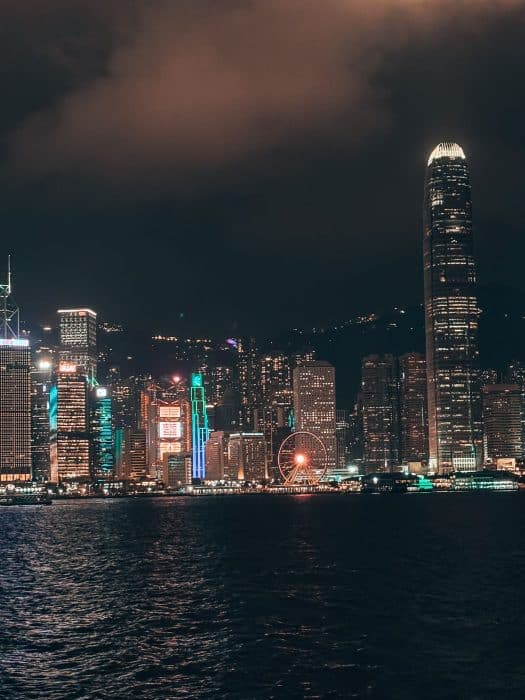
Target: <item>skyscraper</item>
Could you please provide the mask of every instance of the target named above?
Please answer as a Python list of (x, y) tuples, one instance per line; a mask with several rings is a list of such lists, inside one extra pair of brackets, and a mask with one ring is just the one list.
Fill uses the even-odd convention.
[(211, 405), (216, 405), (221, 403), (226, 392), (234, 386), (234, 367), (223, 364), (212, 364), (209, 368), (208, 374), (204, 376), (205, 382), (205, 389), (207, 398)]
[(337, 459), (337, 468), (340, 470), (345, 468), (347, 463), (348, 451), (349, 433), (350, 427), (348, 415), (348, 411), (343, 409), (338, 409), (336, 412), (336, 437)]
[(31, 479), (31, 388), (30, 373), (31, 363), (29, 341), (19, 335), (19, 314), (18, 309), (11, 299), (11, 284), (10, 263), (8, 263), (8, 277), (7, 284), (0, 284), (0, 482), (26, 481)]
[(31, 444), (33, 479), (37, 481), (47, 481), (50, 477), (50, 436), (49, 413), (49, 394), (51, 386), (54, 366), (53, 351), (50, 347), (40, 346), (35, 351), (32, 358), (31, 381), (32, 407), (32, 437)]
[(480, 463), (482, 456), (481, 403), (478, 370), (478, 319), (479, 315), (472, 233), (471, 191), (467, 161), (462, 148), (454, 143), (445, 142), (438, 145), (429, 156), (426, 178), (424, 200), (424, 276), (427, 379), (429, 434), (429, 466), (432, 471), (444, 472), (473, 469)]
[(61, 363), (56, 374), (55, 382), (51, 388), (49, 397), (51, 474), (51, 481), (56, 482), (70, 481), (77, 482), (87, 482), (90, 478), (90, 447), (88, 417), (88, 387), (87, 380), (82, 367), (79, 371), (74, 364)]
[(132, 377), (124, 379), (118, 378), (112, 380), (111, 386), (113, 421), (115, 428), (136, 428), (139, 423), (140, 401), (141, 390), (146, 382), (139, 377)]
[(114, 448), (112, 398), (111, 389), (106, 386), (96, 386), (91, 390), (90, 411), (90, 426), (92, 442), (91, 458), (92, 462), (92, 475), (98, 478), (105, 478), (115, 475), (115, 459)]
[(31, 479), (31, 402), (30, 379), (30, 354), (29, 343), (27, 339), (14, 338), (0, 338), (0, 481), (22, 481)]
[(179, 488), (188, 484), (189, 471), (188, 467), (189, 461), (187, 457), (183, 454), (174, 454), (166, 453), (163, 455), (162, 474), (162, 480), (165, 486), (171, 488)]
[(261, 403), (260, 367), (258, 362), (259, 352), (253, 338), (244, 338), (237, 341), (237, 379), (240, 403), (240, 422), (244, 429), (249, 430), (253, 429), (253, 422), (254, 418), (253, 413), (254, 408), (259, 407)]
[[(507, 381), (512, 384), (516, 384), (520, 387), (521, 397), (521, 436), (523, 449), (525, 450), (525, 364), (514, 359), (509, 365), (507, 369)], [(497, 378), (496, 380), (492, 383), (497, 383)], [(488, 383), (492, 382), (483, 382)]]
[(218, 481), (224, 479), (227, 450), (228, 438), (224, 431), (213, 431), (210, 435), (205, 447), (206, 451), (206, 479), (209, 481)]
[(188, 391), (186, 383), (178, 377), (176, 382), (163, 382), (158, 384), (151, 382), (142, 391), (141, 426), (146, 434), (147, 448), (147, 460), (150, 475), (161, 479), (166, 466), (165, 455), (175, 455), (180, 457), (188, 472), (185, 483), (190, 482), (191, 442), (191, 421), (190, 404), (187, 398)]
[(236, 433), (229, 436), (228, 444), (228, 472), (236, 479), (240, 481), (265, 481), (268, 477), (266, 454), (266, 447), (263, 433)]
[(321, 361), (313, 362), (306, 362), (296, 367), (293, 372), (293, 385), (295, 430), (300, 431), (308, 431), (313, 433), (322, 440), (327, 452), (327, 462), (328, 470), (336, 469), (336, 410), (335, 387), (335, 371), (333, 366), (327, 362)]
[(123, 443), (121, 453), (121, 457), (117, 462), (116, 468), (118, 477), (127, 480), (138, 480), (147, 478), (149, 470), (147, 460), (147, 455), (146, 432), (142, 430), (131, 428), (124, 428), (122, 437)]
[(522, 437), (521, 422), (522, 404), (521, 387), (516, 384), (489, 384), (482, 387), (483, 403), (483, 420), (485, 455), (486, 459), (493, 462), (502, 458), (520, 459), (522, 455)]
[(83, 371), (91, 379), (96, 377), (97, 367), (97, 314), (89, 308), (79, 308), (77, 309), (62, 309), (58, 310), (60, 326), (60, 361), (76, 365), (79, 371)]
[(283, 440), (290, 432), (293, 403), (292, 376), (290, 358), (282, 352), (273, 352), (262, 355), (259, 359), (260, 383), (260, 404), (253, 409), (253, 421), (254, 429), (265, 434), (267, 454), (267, 460), (272, 478), (276, 475), (278, 450)]
[(291, 390), (292, 378), (290, 363), (290, 358), (285, 354), (281, 352), (275, 352), (262, 355), (259, 362), (260, 380), (260, 393), (262, 404), (266, 406), (270, 404), (273, 400), (275, 395), (281, 394), (285, 391)]
[(395, 358), (391, 355), (371, 355), (364, 358), (362, 364), (362, 380), (361, 384), (364, 456), (365, 468), (369, 471), (390, 471), (399, 464), (399, 417), (397, 371), (397, 364)]
[(399, 393), (400, 415), (400, 457), (403, 462), (426, 462), (428, 458), (428, 433), (426, 364), (424, 356), (418, 353), (407, 353), (399, 358)]
[(192, 450), (192, 479), (206, 479), (205, 445), (209, 435), (209, 431), (205, 396), (203, 375), (199, 373), (193, 373), (191, 379), (191, 388), (190, 392), (191, 402), (191, 422), (192, 438), (191, 442)]
[(362, 393), (359, 391), (356, 402), (352, 410), (347, 413), (348, 427), (348, 458), (352, 461), (361, 461), (363, 457), (363, 410)]

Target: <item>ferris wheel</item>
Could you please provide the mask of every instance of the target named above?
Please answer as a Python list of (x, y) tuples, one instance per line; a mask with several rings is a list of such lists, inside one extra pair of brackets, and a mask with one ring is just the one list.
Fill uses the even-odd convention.
[(320, 438), (313, 433), (305, 431), (299, 431), (291, 434), (282, 442), (278, 455), (278, 466), (286, 485), (298, 484), (315, 485), (320, 481), (327, 471), (327, 450)]

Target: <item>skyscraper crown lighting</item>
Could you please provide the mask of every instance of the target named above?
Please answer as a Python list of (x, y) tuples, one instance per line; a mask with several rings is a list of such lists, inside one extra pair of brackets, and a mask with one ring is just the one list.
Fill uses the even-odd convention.
[(430, 166), (434, 160), (446, 157), (446, 158), (461, 159), (465, 160), (466, 158), (465, 154), (461, 146), (453, 142), (442, 142), (436, 146), (430, 155), (427, 166)]

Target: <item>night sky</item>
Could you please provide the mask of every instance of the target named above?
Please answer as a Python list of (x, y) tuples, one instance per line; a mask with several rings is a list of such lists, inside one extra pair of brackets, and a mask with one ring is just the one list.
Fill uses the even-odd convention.
[(221, 334), (240, 332), (267, 333), (289, 326), (319, 324), (396, 304), (417, 304), (422, 300), (421, 213), (424, 170), (428, 153), (440, 140), (455, 140), (464, 147), (471, 165), (476, 244), (481, 284), (506, 284), (525, 292), (524, 116), (525, 112), (525, 2), (472, 0), (106, 0), (3, 0), (0, 6), (0, 75), (2, 95), (0, 114), (1, 257), (13, 253), (16, 298), (28, 320), (51, 319), (58, 306), (82, 304), (96, 308), (103, 316), (145, 330)]

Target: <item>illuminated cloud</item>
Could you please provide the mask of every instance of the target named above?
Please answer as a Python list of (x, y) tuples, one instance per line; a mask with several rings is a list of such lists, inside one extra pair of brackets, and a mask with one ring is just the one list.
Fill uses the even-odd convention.
[[(138, 14), (133, 3), (99, 4), (111, 36), (103, 69), (73, 85), (53, 106), (30, 116), (11, 134), (11, 162), (18, 173), (81, 173), (122, 183), (169, 179), (242, 161), (273, 147), (304, 142), (310, 135), (351, 143), (388, 124), (389, 113), (376, 77), (391, 54), (403, 50), (415, 39), (458, 23), (475, 28), (476, 14), (504, 12), (520, 2), (480, 0), (425, 0), (247, 0), (243, 2), (193, 0), (189, 2), (169, 0), (141, 4)], [(85, 12), (97, 17), (98, 5), (77, 0), (72, 6), (81, 18)], [(57, 56), (70, 54), (51, 44)], [(50, 2), (54, 9), (64, 10), (64, 3)]]

